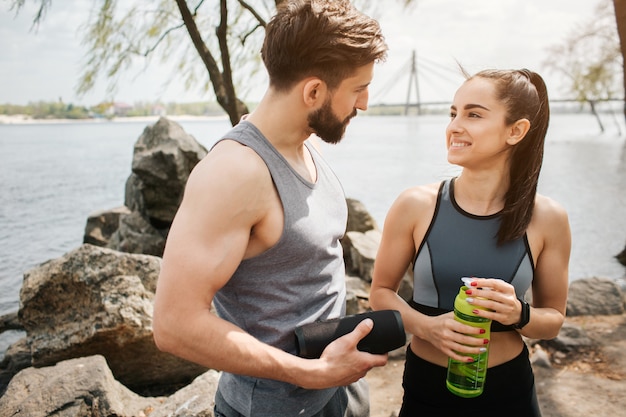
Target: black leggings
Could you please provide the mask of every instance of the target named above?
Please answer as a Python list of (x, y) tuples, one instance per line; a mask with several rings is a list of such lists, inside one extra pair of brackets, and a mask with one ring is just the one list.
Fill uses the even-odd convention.
[(488, 369), (483, 393), (479, 396), (474, 398), (463, 398), (450, 393), (446, 386), (446, 368), (431, 363), (420, 358), (408, 346), (403, 381), (404, 395), (399, 417), (447, 417), (452, 416), (475, 417), (541, 417), (536, 395), (533, 372), (528, 358), (529, 354), (525, 344), (523, 350), (517, 357), (510, 361)]

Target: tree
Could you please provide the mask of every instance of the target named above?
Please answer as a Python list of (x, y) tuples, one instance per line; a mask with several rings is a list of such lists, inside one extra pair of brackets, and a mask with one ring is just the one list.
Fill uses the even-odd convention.
[[(191, 10), (186, 0), (133, 1), (99, 0), (94, 3), (94, 11), (83, 29), (84, 43), (89, 47), (77, 90), (84, 94), (94, 87), (101, 75), (107, 78), (109, 92), (113, 93), (117, 89), (120, 76), (141, 59), (147, 68), (155, 58), (170, 62), (178, 62), (171, 77), (183, 77), (186, 87), (201, 84), (203, 89), (213, 91), (217, 101), (228, 115), (232, 124), (237, 123), (242, 115), (248, 112), (248, 108), (238, 96), (232, 69), (232, 60), (243, 64), (238, 67), (253, 73), (256, 66), (244, 63), (242, 56), (250, 57), (252, 48), (260, 49), (258, 30), (266, 25), (261, 15), (269, 12), (268, 5), (274, 7), (283, 0), (255, 2), (266, 9), (260, 12), (243, 0), (234, 1), (220, 0), (207, 1), (201, 0)], [(40, 24), (51, 6), (53, 0), (36, 0), (41, 3), (34, 19), (34, 24)], [(19, 10), (26, 0), (16, 0), (14, 5)], [(196, 60), (190, 57), (199, 57), (204, 69), (199, 69)]]
[(620, 44), (620, 48), (621, 52), (623, 65), (622, 64), (623, 86), (623, 97), (625, 97), (624, 106), (623, 110), (625, 119), (626, 119), (626, 0), (613, 0), (616, 21)]
[(566, 81), (566, 89), (578, 101), (588, 103), (599, 124), (601, 130), (605, 131), (595, 105), (599, 101), (613, 100), (619, 95), (618, 91), (623, 89), (618, 80), (624, 69), (623, 59), (619, 46), (613, 8), (608, 0), (599, 4), (591, 20), (576, 28), (568, 38), (563, 45), (557, 45), (550, 48), (549, 58), (545, 61), (545, 65), (556, 72), (561, 73)]
[[(105, 75), (108, 82), (108, 90), (111, 94), (116, 90), (120, 75), (131, 68), (139, 58), (144, 59), (147, 67), (154, 58), (169, 62), (177, 61), (175, 76), (183, 78), (187, 87), (199, 84), (206, 90), (212, 90), (218, 103), (228, 115), (232, 125), (236, 124), (248, 109), (236, 87), (249, 85), (260, 66), (260, 51), (266, 22), (273, 14), (277, 6), (288, 0), (197, 0), (194, 6), (190, 7), (191, 0), (94, 0), (94, 12), (84, 27), (84, 40), (89, 49), (86, 55), (86, 63), (80, 78), (78, 93), (85, 93), (93, 88), (99, 76)], [(40, 24), (51, 7), (53, 0), (33, 0), (40, 4), (34, 18), (34, 25)], [(26, 0), (13, 0), (12, 8), (19, 12)], [(204, 68), (199, 67), (192, 56), (199, 56)], [(370, 0), (357, 1), (360, 6), (369, 4)], [(406, 6), (414, 0), (397, 0)]]

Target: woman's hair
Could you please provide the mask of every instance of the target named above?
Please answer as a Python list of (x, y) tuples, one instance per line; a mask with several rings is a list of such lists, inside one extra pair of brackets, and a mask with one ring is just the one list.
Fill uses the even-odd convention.
[(550, 113), (547, 89), (544, 81), (540, 75), (527, 69), (519, 70), (484, 70), (469, 78), (479, 77), (492, 81), (496, 90), (496, 98), (507, 108), (506, 124), (510, 125), (521, 119), (528, 119), (530, 123), (530, 128), (525, 137), (513, 147), (511, 155), (510, 172), (510, 185), (505, 197), (505, 202), (501, 217), (502, 221), (497, 235), (499, 244), (519, 238), (524, 235), (532, 216), (540, 171), (543, 159), (544, 143), (549, 123)]
[(323, 80), (333, 90), (346, 78), (352, 75), (359, 67), (385, 59), (387, 47), (378, 22), (355, 9), (348, 0), (293, 0), (283, 2), (266, 27), (266, 34), (261, 54), (269, 75), (270, 86), (283, 92), (306, 77), (315, 76)]

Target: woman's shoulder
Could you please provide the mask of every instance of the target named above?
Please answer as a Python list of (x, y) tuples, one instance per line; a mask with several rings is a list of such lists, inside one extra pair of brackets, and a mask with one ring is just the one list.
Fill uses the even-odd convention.
[(567, 219), (567, 211), (560, 203), (553, 199), (545, 195), (537, 194), (535, 200), (535, 214), (545, 216), (552, 219), (557, 218), (562, 218)]
[(432, 183), (430, 184), (414, 186), (403, 190), (396, 200), (396, 203), (403, 204), (420, 205), (425, 204), (427, 205), (435, 203), (438, 195), (441, 183)]
[(432, 183), (434, 184), (421, 185), (410, 187), (401, 192), (393, 203), (387, 217), (401, 217), (406, 221), (413, 218), (423, 218), (427, 211), (429, 212), (433, 211), (436, 204), (440, 183)]
[(435, 208), (440, 184), (436, 183), (433, 184), (414, 186), (406, 189), (400, 193), (392, 205), (386, 217), (384, 229), (391, 233), (399, 233), (399, 231), (412, 231), (426, 220), (431, 218)]
[(545, 230), (561, 230), (565, 228), (569, 229), (569, 221), (566, 209), (557, 201), (549, 197), (543, 195), (537, 194), (535, 200), (535, 204), (532, 223), (536, 224)]

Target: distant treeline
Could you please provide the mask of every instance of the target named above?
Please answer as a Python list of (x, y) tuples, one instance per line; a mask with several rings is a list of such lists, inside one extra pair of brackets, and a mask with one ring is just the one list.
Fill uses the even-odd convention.
[(161, 103), (139, 102), (132, 104), (113, 102), (106, 102), (90, 107), (61, 102), (47, 102), (41, 101), (24, 105), (0, 104), (0, 114), (7, 115), (26, 115), (36, 119), (80, 119), (126, 117), (134, 117), (160, 115), (177, 115), (210, 116), (225, 114), (223, 110), (217, 103), (211, 102), (181, 103)]
[[(225, 111), (215, 102), (167, 103), (137, 102), (132, 105), (118, 102), (104, 102), (92, 107), (64, 103), (60, 101), (54, 102), (45, 102), (42, 101), (25, 105), (0, 104), (0, 115), (26, 115), (36, 119), (79, 119), (102, 118), (133, 117), (174, 115), (209, 116), (221, 116), (226, 115)], [(434, 114), (449, 114), (449, 103), (439, 102), (431, 102), (418, 105), (414, 103), (408, 105), (404, 104), (370, 104), (366, 115), (375, 116), (381, 115)], [(551, 111), (555, 113), (590, 113), (589, 103), (572, 100), (556, 100), (551, 102)], [(602, 113), (611, 113), (620, 112), (623, 105), (623, 100), (606, 100), (596, 103), (596, 110)], [(254, 108), (256, 104), (249, 104), (250, 111)]]

